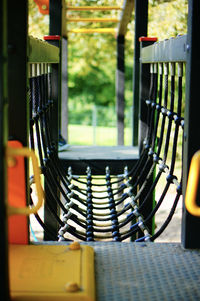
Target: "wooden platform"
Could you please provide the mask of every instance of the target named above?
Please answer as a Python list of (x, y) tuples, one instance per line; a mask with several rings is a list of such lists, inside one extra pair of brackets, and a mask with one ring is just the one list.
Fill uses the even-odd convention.
[(93, 174), (101, 175), (105, 174), (105, 170), (106, 166), (110, 166), (111, 173), (112, 175), (123, 173), (124, 166), (126, 166), (130, 169), (132, 168), (138, 159), (139, 156), (138, 147), (126, 146), (78, 146), (70, 145), (67, 150), (59, 153), (59, 157), (62, 161), (65, 168), (71, 166), (74, 174), (78, 174), (80, 175), (85, 174), (87, 166), (90, 166)]

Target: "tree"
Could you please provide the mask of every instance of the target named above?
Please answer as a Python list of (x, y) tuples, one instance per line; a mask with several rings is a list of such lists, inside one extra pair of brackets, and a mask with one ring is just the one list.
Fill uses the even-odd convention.
[[(69, 34), (69, 101), (73, 103), (80, 102), (83, 107), (87, 104), (96, 104), (106, 106), (111, 106), (115, 104), (115, 81), (116, 59), (116, 41), (114, 35), (90, 34), (86, 35), (80, 34)], [(187, 19), (187, 0), (149, 0), (149, 21), (148, 30), (149, 36), (157, 36), (159, 40), (186, 33), (187, 27), (186, 21)], [(128, 32), (126, 38), (126, 91), (125, 95), (126, 103), (129, 107), (132, 103), (132, 68), (133, 62), (134, 14), (132, 20), (128, 26)], [(48, 33), (48, 16), (43, 16), (39, 13), (36, 5), (33, 0), (29, 0), (29, 33), (40, 38), (44, 35)], [(78, 0), (74, 1), (66, 1), (67, 5), (113, 5), (113, 4), (122, 6), (123, 0)], [(95, 17), (116, 16), (120, 13), (113, 11), (103, 12), (76, 12), (70, 11), (67, 16), (80, 17)], [(100, 23), (90, 23), (86, 25), (93, 28), (102, 26)], [(67, 26), (69, 30), (77, 25), (70, 22)], [(103, 26), (113, 27), (113, 23), (109, 23)], [(80, 23), (79, 27), (85, 27), (86, 23)]]

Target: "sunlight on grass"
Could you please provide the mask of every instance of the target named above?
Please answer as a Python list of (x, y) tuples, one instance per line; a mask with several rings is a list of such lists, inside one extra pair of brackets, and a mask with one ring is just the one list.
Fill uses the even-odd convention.
[[(78, 125), (69, 125), (69, 144), (78, 145), (92, 145), (109, 146), (113, 146), (117, 145), (117, 131), (115, 127), (96, 127), (95, 131), (97, 132), (95, 133), (94, 134), (94, 129), (92, 126)], [(131, 145), (132, 141), (132, 135), (131, 128), (126, 128), (125, 131), (125, 145)]]

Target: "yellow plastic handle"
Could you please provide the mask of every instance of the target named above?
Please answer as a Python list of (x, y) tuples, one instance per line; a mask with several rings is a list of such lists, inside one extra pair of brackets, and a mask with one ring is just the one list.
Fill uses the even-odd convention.
[(199, 184), (200, 170), (200, 151), (197, 151), (194, 155), (191, 161), (188, 179), (186, 192), (185, 199), (185, 205), (188, 212), (195, 216), (200, 217), (200, 206), (197, 205), (196, 200), (197, 192)]
[(15, 207), (8, 205), (8, 215), (14, 215), (18, 214), (23, 215), (29, 215), (33, 213), (35, 213), (39, 210), (43, 203), (44, 197), (44, 193), (41, 185), (40, 176), (40, 171), (39, 167), (38, 160), (33, 150), (31, 150), (25, 147), (23, 148), (16, 148), (8, 147), (7, 146), (6, 151), (7, 160), (12, 159), (16, 156), (21, 156), (31, 158), (33, 167), (33, 170), (36, 188), (38, 199), (38, 201), (36, 205), (32, 207)]

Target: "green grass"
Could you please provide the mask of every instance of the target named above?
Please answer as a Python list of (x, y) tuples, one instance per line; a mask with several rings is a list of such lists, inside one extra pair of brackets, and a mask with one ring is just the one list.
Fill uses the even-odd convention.
[[(96, 141), (94, 141), (93, 135), (94, 135), (93, 131), (94, 131), (92, 126), (78, 125), (70, 125), (68, 126), (69, 138), (69, 144), (78, 145), (92, 145), (94, 144), (102, 146), (112, 146), (117, 145), (117, 131), (115, 127), (96, 127)], [(125, 132), (125, 145), (131, 145), (132, 141), (132, 136), (131, 129), (126, 127)]]

